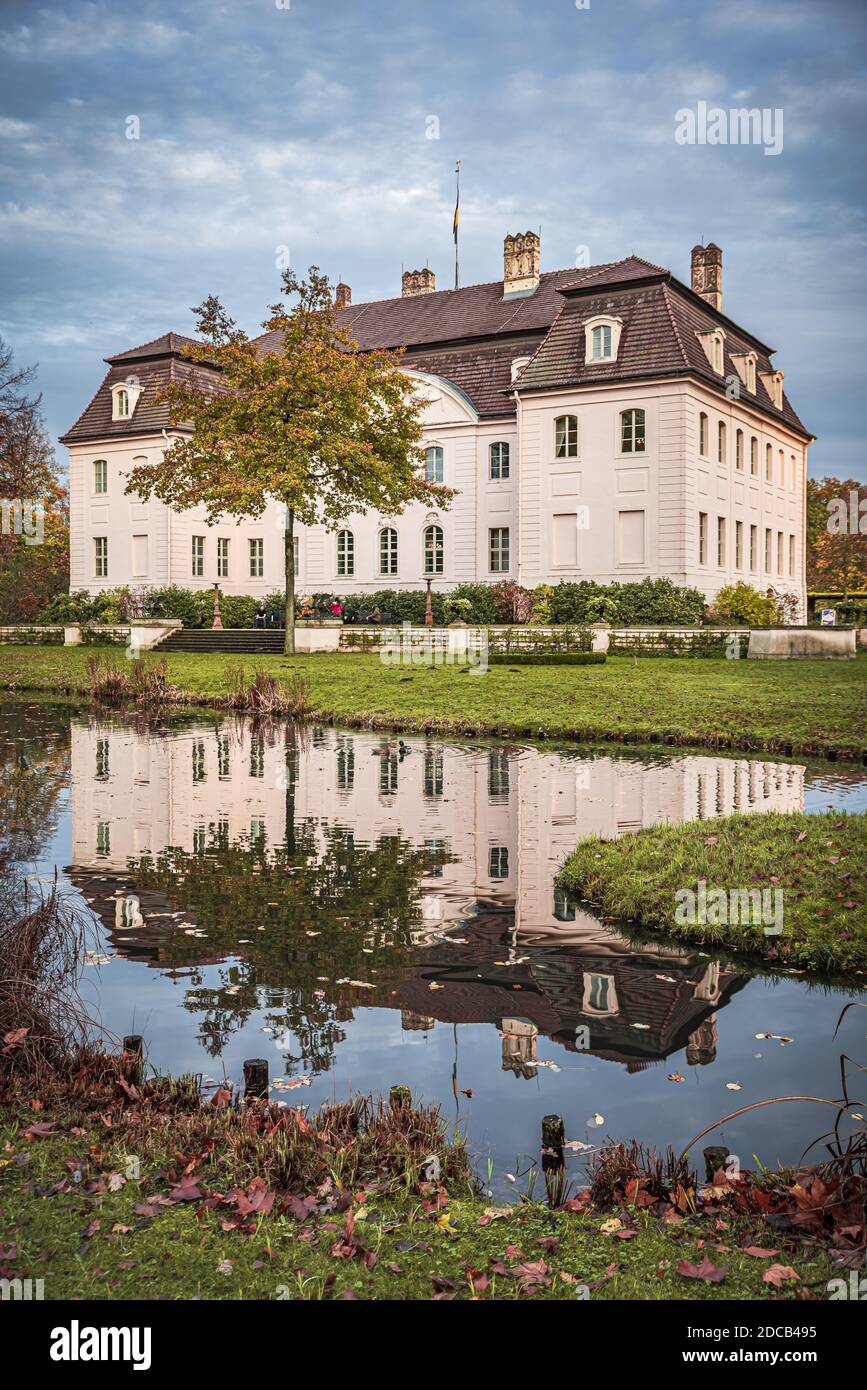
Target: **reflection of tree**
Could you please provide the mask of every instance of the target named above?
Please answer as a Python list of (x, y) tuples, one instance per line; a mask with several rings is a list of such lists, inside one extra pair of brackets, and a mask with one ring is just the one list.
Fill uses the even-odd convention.
[[(173, 941), (173, 964), (190, 968), (206, 956), (232, 955), (217, 989), (197, 985), (187, 993), (186, 1007), (201, 1016), (200, 1035), (210, 1053), (217, 1056), (231, 1032), (238, 1031), (253, 1012), (264, 1006), (277, 1036), (291, 1032), (300, 1052), (295, 1057), (287, 1050), (287, 1065), (299, 1062), (315, 1071), (329, 1069), (336, 1043), (344, 1037), (339, 1025), (352, 1017), (352, 1007), (364, 984), (391, 976), (407, 959), (415, 932), (423, 926), (419, 903), (419, 878), (430, 869), (430, 850), (418, 851), (397, 837), (382, 837), (375, 845), (358, 845), (344, 830), (329, 828), (319, 842), (312, 822), (302, 822), (286, 844), (270, 849), (262, 836), (229, 843), (214, 826), (209, 830), (209, 845), (198, 854), (172, 847), (129, 864), (137, 888), (160, 890), (208, 936), (203, 938), (177, 933)], [(374, 992), (363, 988), (365, 1003)]]
[(3, 810), (0, 825), (0, 869), (13, 862), (29, 862), (39, 857), (57, 827), (58, 799), (67, 784), (69, 765), (69, 716), (66, 710), (39, 705), (4, 704), (0, 726), (0, 806)]

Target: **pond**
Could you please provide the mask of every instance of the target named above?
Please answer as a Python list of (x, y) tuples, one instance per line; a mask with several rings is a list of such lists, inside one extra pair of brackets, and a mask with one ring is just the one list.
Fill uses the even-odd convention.
[[(538, 1153), (542, 1115), (563, 1114), (569, 1139), (593, 1146), (606, 1137), (679, 1147), (730, 1111), (765, 1098), (793, 1093), (837, 1097), (840, 1052), (865, 1059), (865, 1013), (851, 1009), (833, 1040), (842, 1005), (859, 995), (860, 979), (844, 987), (655, 939), (640, 941), (555, 888), (556, 871), (578, 841), (591, 833), (613, 838), (652, 825), (740, 811), (865, 809), (867, 774), (855, 768), (679, 751), (661, 752), (389, 737), (210, 714), (159, 719), (105, 715), (51, 704), (5, 702), (0, 708), (0, 849), (37, 881), (59, 876), (94, 913), (97, 934), (81, 990), (91, 1013), (115, 1034), (142, 1033), (154, 1068), (240, 1081), (244, 1058), (267, 1057), (277, 1100), (308, 1106), (405, 1082), (464, 1132), (486, 1183), (500, 1196), (521, 1188)], [(745, 1162), (793, 1162), (826, 1127), (824, 1107), (787, 1103), (744, 1114), (703, 1143), (724, 1143)], [(570, 1174), (580, 1181), (584, 1155), (570, 1157)]]

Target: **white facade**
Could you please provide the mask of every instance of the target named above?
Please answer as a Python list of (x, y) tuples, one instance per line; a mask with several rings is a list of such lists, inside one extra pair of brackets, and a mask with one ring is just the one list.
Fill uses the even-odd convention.
[[(806, 443), (741, 400), (725, 401), (698, 381), (660, 380), (518, 396), (518, 416), (481, 420), (467, 398), (450, 383), (425, 375), (424, 447), (442, 449), (443, 483), (458, 490), (449, 510), (414, 505), (399, 517), (357, 515), (345, 523), (352, 536), (352, 574), (339, 573), (338, 536), (322, 527), (299, 528), (297, 591), (351, 594), (385, 588), (420, 588), (425, 584), (425, 531), (435, 524), (443, 533), (442, 572), (430, 575), (436, 589), (447, 590), (462, 582), (512, 579), (529, 588), (562, 580), (630, 581), (659, 576), (699, 588), (710, 600), (723, 585), (739, 580), (805, 598)], [(125, 495), (126, 477), (138, 460), (160, 458), (167, 444), (162, 434), (70, 445), (71, 590), (176, 585), (200, 590), (218, 582), (224, 592), (262, 597), (283, 588), (283, 511), (275, 505), (260, 520), (207, 526), (203, 509), (176, 513), (154, 499), (143, 502)], [(645, 411), (645, 449), (625, 454), (621, 447), (621, 411)], [(576, 456), (558, 459), (555, 452), (555, 420), (572, 413), (578, 420)], [(397, 531), (397, 572), (383, 573), (381, 532), (387, 528)], [(491, 445), (509, 446), (509, 477), (491, 477)], [(508, 534), (508, 568), (492, 569), (493, 532)], [(699, 417), (707, 415), (707, 448), (701, 453)], [(725, 423), (725, 457), (718, 459), (718, 427)], [(738, 430), (744, 435), (740, 467), (736, 455)]]

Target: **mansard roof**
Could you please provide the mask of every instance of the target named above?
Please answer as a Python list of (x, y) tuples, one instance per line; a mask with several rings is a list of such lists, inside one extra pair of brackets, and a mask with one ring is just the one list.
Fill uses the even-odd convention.
[[(407, 365), (445, 378), (466, 394), (482, 418), (507, 418), (516, 412), (515, 392), (562, 389), (664, 376), (696, 375), (723, 394), (727, 377), (737, 376), (731, 354), (757, 353), (756, 395), (743, 391), (740, 397), (807, 438), (811, 437), (785, 396), (778, 410), (760, 377), (773, 372), (771, 349), (724, 316), (665, 269), (633, 255), (614, 263), (542, 273), (534, 292), (504, 296), (502, 281), (350, 305), (337, 315), (362, 350), (404, 350)], [(168, 426), (168, 408), (153, 399), (169, 380), (189, 379), (193, 373), (214, 377), (207, 367), (195, 366), (184, 355), (195, 340), (172, 332), (106, 359), (110, 369), (95, 396), (61, 442), (155, 433)], [(585, 361), (582, 323), (594, 313), (618, 316), (623, 323), (616, 364), (590, 364)], [(131, 375), (144, 387), (131, 421), (111, 420), (111, 387)], [(714, 374), (697, 334), (723, 327), (726, 334), (724, 376)], [(263, 352), (279, 349), (279, 334), (266, 333), (254, 340)], [(512, 364), (517, 357), (531, 359), (513, 385)]]

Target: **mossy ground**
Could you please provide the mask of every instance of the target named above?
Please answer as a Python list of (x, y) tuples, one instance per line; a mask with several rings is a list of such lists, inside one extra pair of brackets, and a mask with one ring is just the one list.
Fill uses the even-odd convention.
[[(239, 658), (179, 653), (168, 657), (168, 678), (195, 701), (218, 704), (227, 694), (226, 666), (242, 664), (249, 678), (259, 669), (283, 678), (299, 672), (308, 684), (309, 713), (349, 725), (435, 730), (444, 733), (547, 737), (588, 741), (608, 739), (808, 754), (829, 752), (860, 760), (867, 749), (867, 655), (851, 661), (760, 661), (716, 659), (611, 657), (604, 666), (493, 666), (482, 676), (457, 667), (390, 666), (371, 655)], [(124, 662), (118, 648), (0, 647), (0, 690), (85, 694), (88, 658), (98, 651)]]
[[(867, 880), (867, 815), (833, 812), (815, 815), (770, 813), (732, 816), (680, 825), (661, 825), (610, 842), (588, 837), (570, 855), (558, 879), (563, 886), (598, 905), (603, 913), (682, 940), (760, 954), (767, 960), (813, 970), (850, 972), (867, 968), (867, 908), (864, 885)], [(766, 936), (764, 921), (681, 922), (677, 914), (679, 889), (698, 890), (699, 880), (706, 881), (707, 890), (756, 889), (782, 894), (782, 933)]]

